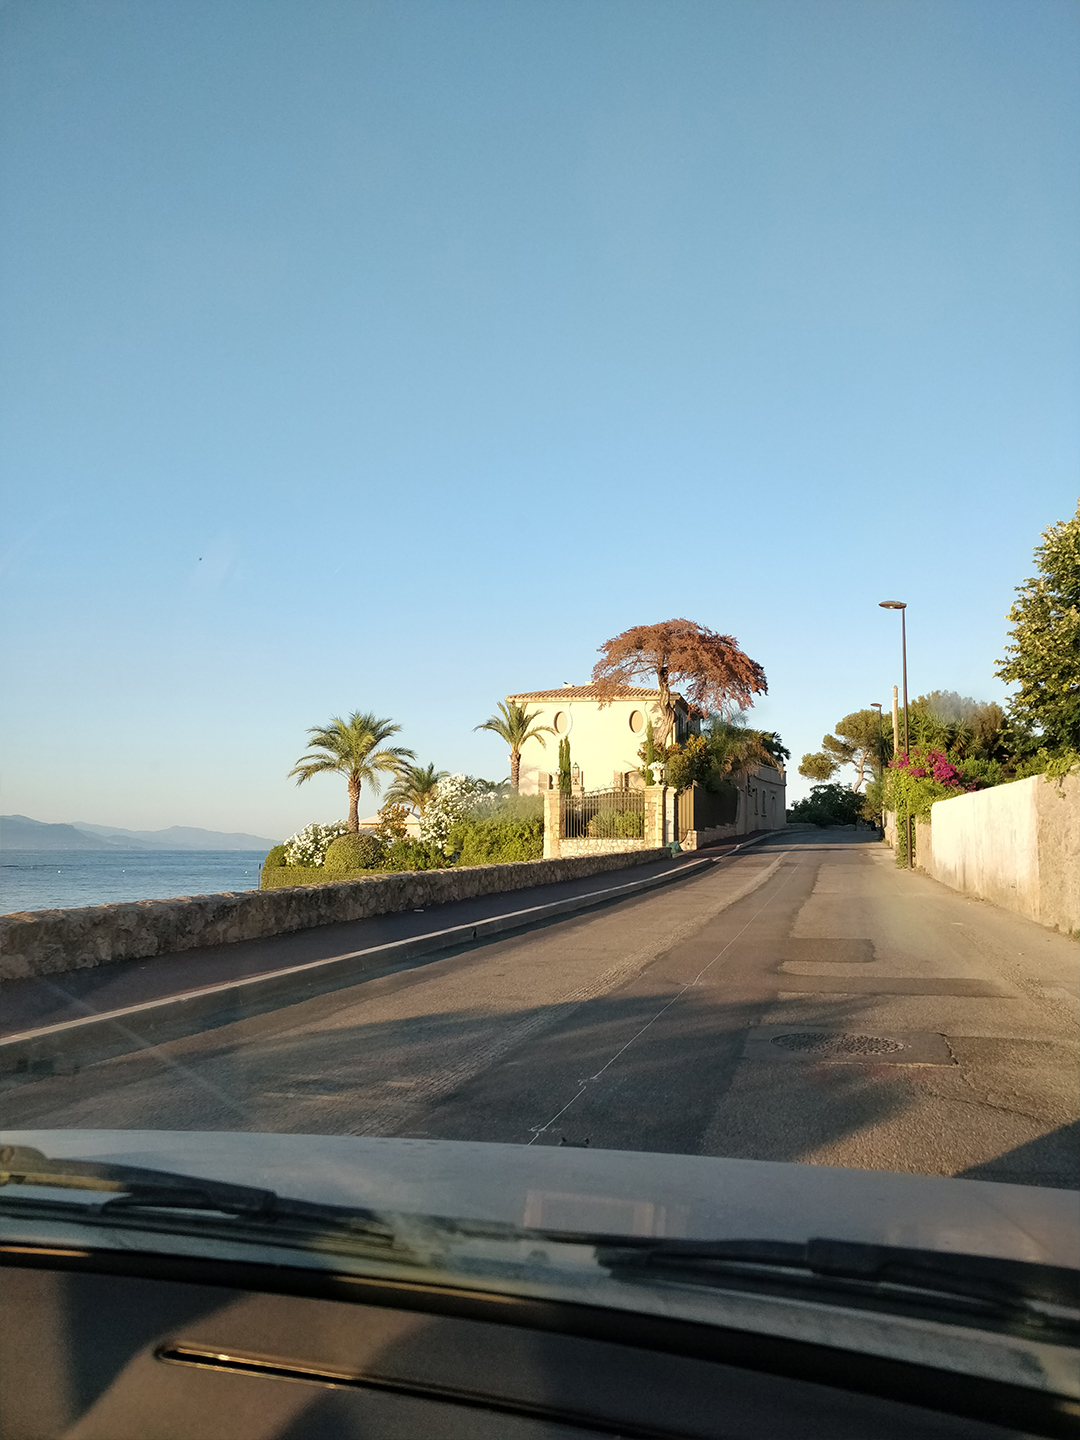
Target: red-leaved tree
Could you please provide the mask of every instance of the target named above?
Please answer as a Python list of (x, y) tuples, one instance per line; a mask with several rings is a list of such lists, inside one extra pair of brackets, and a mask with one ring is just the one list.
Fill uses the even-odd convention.
[(621, 688), (644, 678), (654, 678), (660, 692), (662, 723), (656, 742), (666, 745), (673, 730), (675, 711), (671, 687), (678, 687), (690, 707), (699, 714), (718, 713), (727, 716), (752, 704), (753, 694), (768, 692), (764, 669), (741, 650), (733, 637), (722, 635), (686, 619), (675, 619), (657, 624), (632, 627), (598, 647), (602, 658), (593, 668), (593, 682), (602, 701), (616, 698)]

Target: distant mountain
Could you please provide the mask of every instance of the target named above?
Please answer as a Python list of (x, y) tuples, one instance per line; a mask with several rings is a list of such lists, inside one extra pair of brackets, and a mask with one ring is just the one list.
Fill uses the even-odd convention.
[(217, 851), (239, 850), (266, 851), (278, 842), (265, 838), (242, 833), (223, 833), (196, 828), (175, 826), (155, 831), (133, 831), (81, 822), (70, 824), (48, 824), (20, 815), (0, 816), (0, 847), (5, 849), (46, 850), (184, 850)]
[(175, 826), (153, 831), (138, 831), (74, 821), (72, 828), (91, 838), (99, 838), (112, 845), (132, 845), (141, 848), (208, 850), (218, 851), (233, 850), (267, 850), (278, 842), (267, 838), (238, 832), (217, 832), (199, 828)]
[(0, 816), (0, 848), (34, 850), (114, 850), (120, 848), (103, 837), (84, 833), (69, 824), (48, 824), (20, 815)]

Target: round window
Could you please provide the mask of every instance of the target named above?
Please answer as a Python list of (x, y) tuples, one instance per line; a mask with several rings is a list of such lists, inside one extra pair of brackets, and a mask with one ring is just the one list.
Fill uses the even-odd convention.
[(639, 733), (644, 730), (646, 722), (644, 714), (638, 710), (633, 710), (629, 718), (629, 726), (634, 733)]
[(564, 735), (570, 731), (570, 717), (568, 713), (563, 711), (558, 711), (554, 718), (554, 728), (558, 734)]

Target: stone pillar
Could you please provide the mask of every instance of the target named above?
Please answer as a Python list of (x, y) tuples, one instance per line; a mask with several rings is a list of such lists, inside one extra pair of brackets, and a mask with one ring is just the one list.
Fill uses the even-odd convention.
[(666, 844), (670, 836), (667, 819), (669, 788), (664, 785), (645, 786), (645, 837), (648, 848), (658, 848)]
[(557, 789), (551, 789), (544, 792), (544, 815), (543, 858), (559, 858), (561, 854), (561, 792)]

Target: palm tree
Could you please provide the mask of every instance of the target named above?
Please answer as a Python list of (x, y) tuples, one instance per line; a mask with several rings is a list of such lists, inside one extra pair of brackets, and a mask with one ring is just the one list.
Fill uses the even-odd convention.
[(348, 829), (355, 834), (359, 829), (358, 803), (362, 785), (366, 783), (378, 795), (382, 774), (399, 775), (409, 760), (415, 759), (414, 752), (401, 746), (377, 748), (402, 728), (398, 723), (375, 717), (373, 713), (352, 712), (347, 721), (333, 716), (327, 726), (308, 729), (311, 753), (302, 756), (289, 773), (290, 777), (296, 775), (298, 786), (319, 773), (334, 772), (347, 776), (349, 800)]
[(500, 714), (495, 715), (473, 729), (491, 731), (499, 735), (509, 746), (511, 770), (510, 781), (512, 789), (517, 793), (520, 777), (521, 747), (529, 738), (538, 738), (542, 746), (547, 746), (542, 737), (545, 733), (557, 734), (551, 726), (533, 726), (533, 722), (541, 711), (529, 713), (524, 706), (511, 701), (506, 705), (500, 702), (497, 707)]
[(744, 713), (738, 712), (730, 719), (714, 714), (709, 717), (704, 728), (713, 757), (713, 767), (722, 777), (730, 779), (748, 771), (759, 764), (776, 765), (778, 760), (770, 747), (774, 736), (749, 728)]
[(448, 772), (435, 770), (433, 763), (426, 767), (412, 766), (405, 767), (395, 780), (386, 797), (387, 803), (403, 804), (415, 810), (421, 817), (439, 782)]

